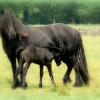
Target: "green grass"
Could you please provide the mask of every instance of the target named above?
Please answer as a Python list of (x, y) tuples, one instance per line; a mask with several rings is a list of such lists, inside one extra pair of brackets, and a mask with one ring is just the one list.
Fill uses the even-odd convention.
[(43, 88), (42, 89), (38, 88), (39, 74), (39, 69), (38, 65), (32, 64), (28, 72), (27, 79), (28, 84), (28, 88), (25, 90), (24, 90), (20, 88), (14, 89), (16, 90), (11, 89), (12, 77), (11, 67), (9, 62), (5, 54), (2, 49), (2, 44), (0, 40), (0, 100), (15, 100), (20, 99), (18, 100), (38, 99), (36, 100), (45, 99), (55, 99), (55, 98), (59, 100), (61, 99), (66, 100), (64, 99), (77, 100), (95, 100), (93, 99), (99, 100), (100, 98), (100, 36), (95, 36), (86, 35), (82, 36), (84, 44), (86, 56), (87, 57), (88, 65), (89, 70), (91, 78), (90, 85), (89, 87), (85, 87), (77, 88), (71, 86), (74, 84), (75, 78), (74, 71), (72, 71), (71, 75), (72, 83), (68, 84), (65, 86), (63, 85), (62, 80), (64, 74), (66, 70), (66, 68), (65, 64), (62, 63), (62, 65), (58, 67), (56, 65), (53, 61), (52, 65), (53, 63), (53, 69), (55, 82), (57, 87), (55, 89), (52, 85), (46, 68), (44, 68), (43, 86)]

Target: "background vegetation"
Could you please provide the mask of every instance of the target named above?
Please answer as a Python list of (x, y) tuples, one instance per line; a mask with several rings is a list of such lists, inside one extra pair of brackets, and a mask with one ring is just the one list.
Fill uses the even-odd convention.
[(45, 24), (57, 22), (68, 23), (100, 23), (100, 0), (68, 0), (1, 0), (0, 3), (0, 10), (3, 9), (8, 9), (8, 8), (13, 10), (19, 18), (23, 20), (24, 22), (32, 24)]

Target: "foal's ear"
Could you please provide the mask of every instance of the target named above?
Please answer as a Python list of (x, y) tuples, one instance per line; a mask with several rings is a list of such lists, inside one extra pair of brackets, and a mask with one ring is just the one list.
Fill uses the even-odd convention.
[(22, 32), (21, 35), (23, 37), (28, 37), (30, 35), (26, 32)]

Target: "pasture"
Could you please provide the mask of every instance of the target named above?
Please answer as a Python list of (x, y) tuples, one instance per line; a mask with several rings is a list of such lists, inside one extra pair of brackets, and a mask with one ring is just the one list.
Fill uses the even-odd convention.
[(78, 100), (82, 100), (86, 99), (87, 100), (92, 100), (97, 99), (99, 100), (100, 96), (100, 36), (96, 35), (95, 36), (89, 35), (82, 35), (85, 51), (86, 56), (88, 64), (88, 67), (90, 75), (90, 85), (89, 87), (85, 86), (86, 87), (77, 88), (73, 87), (74, 82), (75, 78), (74, 71), (72, 71), (71, 76), (72, 81), (69, 85), (69, 83), (65, 86), (62, 81), (63, 76), (66, 70), (65, 69), (67, 68), (65, 64), (63, 64), (58, 67), (56, 66), (55, 62), (52, 62), (52, 65), (54, 76), (55, 81), (56, 85), (56, 89), (51, 83), (51, 81), (47, 71), (46, 66), (44, 69), (43, 86), (43, 87), (41, 90), (38, 86), (39, 80), (39, 69), (38, 65), (32, 64), (28, 72), (27, 78), (28, 88), (24, 90), (24, 89), (19, 88), (15, 89), (16, 90), (11, 89), (12, 77), (11, 67), (9, 62), (5, 54), (2, 49), (2, 43), (0, 38), (0, 100), (6, 99), (11, 100), (17, 100), (17, 99), (21, 100), (38, 99), (38, 100), (43, 99), (55, 99), (55, 98), (59, 100), (62, 99), (69, 99), (73, 100), (77, 99)]

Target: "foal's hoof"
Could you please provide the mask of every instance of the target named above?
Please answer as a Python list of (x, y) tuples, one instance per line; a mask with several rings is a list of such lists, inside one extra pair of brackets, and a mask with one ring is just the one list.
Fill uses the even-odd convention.
[(23, 84), (22, 83), (22, 88), (25, 89), (27, 88), (27, 83)]
[(42, 84), (39, 84), (39, 88), (42, 88)]
[(53, 85), (56, 89), (56, 84), (54, 84)]
[(83, 83), (76, 83), (72, 86), (75, 87), (82, 87), (83, 85)]
[(67, 78), (63, 78), (63, 83), (66, 84), (69, 82), (70, 84), (71, 80), (68, 76)]
[(26, 86), (22, 86), (23, 89), (26, 89), (28, 87)]
[(25, 86), (26, 88), (28, 86), (26, 82), (25, 83), (24, 85), (21, 83), (23, 82), (20, 82), (18, 87), (22, 87)]

